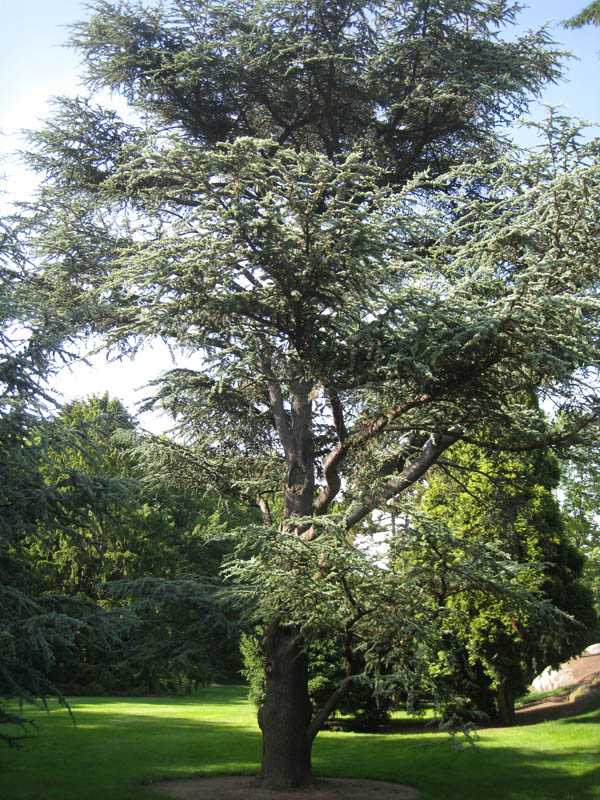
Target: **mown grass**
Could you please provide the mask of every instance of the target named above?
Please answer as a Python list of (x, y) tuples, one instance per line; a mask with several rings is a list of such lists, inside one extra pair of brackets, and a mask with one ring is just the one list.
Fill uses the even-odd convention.
[[(51, 713), (33, 712), (39, 731), (20, 751), (0, 749), (0, 798), (11, 800), (150, 800), (143, 782), (165, 778), (180, 778), (219, 773), (255, 773), (259, 768), (261, 745), (254, 707), (247, 701), (245, 687), (212, 687), (198, 691), (193, 697), (133, 699), (82, 698), (71, 701), (77, 724), (73, 726), (66, 710), (53, 707)], [(481, 730), (476, 747), (452, 748), (447, 735), (436, 733), (410, 733), (383, 735), (325, 732), (318, 736), (312, 756), (316, 775), (335, 777), (362, 777), (410, 784), (422, 790), (422, 800), (586, 800), (600, 797), (600, 702), (596, 701), (586, 712), (569, 719), (509, 729)]]

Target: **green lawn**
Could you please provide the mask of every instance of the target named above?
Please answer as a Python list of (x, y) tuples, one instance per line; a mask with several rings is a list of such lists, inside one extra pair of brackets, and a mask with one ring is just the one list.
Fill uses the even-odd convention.
[[(193, 697), (138, 699), (81, 698), (72, 702), (77, 724), (74, 728), (66, 711), (52, 707), (52, 713), (34, 712), (39, 734), (20, 751), (0, 749), (0, 799), (9, 800), (149, 800), (142, 783), (150, 779), (220, 773), (255, 773), (259, 765), (261, 744), (253, 706), (247, 701), (245, 687), (212, 688), (198, 691)], [(330, 732), (320, 734), (314, 746), (313, 764), (316, 775), (336, 777), (363, 777), (401, 782), (421, 788), (423, 800), (586, 800), (600, 797), (600, 702), (585, 713), (571, 719), (518, 728), (481, 731), (477, 748), (451, 749), (447, 736), (440, 734), (412, 734), (376, 735)]]

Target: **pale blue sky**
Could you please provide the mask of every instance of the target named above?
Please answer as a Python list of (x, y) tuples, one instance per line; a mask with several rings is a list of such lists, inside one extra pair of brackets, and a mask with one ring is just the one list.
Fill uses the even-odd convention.
[[(0, 139), (0, 170), (7, 176), (3, 188), (8, 196), (26, 197), (35, 181), (18, 169), (8, 154), (20, 147), (18, 133), (21, 129), (34, 128), (49, 112), (47, 101), (52, 95), (73, 94), (80, 90), (79, 54), (63, 46), (68, 34), (66, 26), (87, 15), (85, 0), (7, 0), (2, 10), (0, 34), (0, 131), (4, 134)], [(551, 30), (554, 38), (578, 57), (568, 63), (564, 81), (546, 90), (542, 102), (552, 105), (563, 105), (566, 112), (590, 121), (600, 121), (600, 29), (590, 26), (575, 30), (565, 30), (558, 23), (567, 16), (576, 12), (586, 4), (586, 0), (581, 0), (572, 6), (563, 0), (532, 0), (519, 16), (520, 27), (536, 28), (548, 21), (554, 21)], [(157, 370), (171, 367), (168, 354), (161, 347), (160, 351), (148, 352), (136, 359), (135, 368), (128, 362), (107, 365), (96, 358), (94, 369), (79, 367), (69, 373), (63, 373), (58, 385), (67, 398), (79, 397), (108, 390), (131, 406), (137, 397), (135, 389), (155, 374)], [(532, 113), (538, 118), (544, 113), (540, 108), (533, 106)]]

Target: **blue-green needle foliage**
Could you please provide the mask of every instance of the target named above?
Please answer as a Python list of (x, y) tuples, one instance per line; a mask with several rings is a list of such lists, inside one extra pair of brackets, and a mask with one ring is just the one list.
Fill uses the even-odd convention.
[(586, 6), (578, 13), (574, 16), (570, 18), (564, 23), (566, 27), (577, 28), (590, 24), (596, 25), (600, 24), (600, 2), (595, 0)]

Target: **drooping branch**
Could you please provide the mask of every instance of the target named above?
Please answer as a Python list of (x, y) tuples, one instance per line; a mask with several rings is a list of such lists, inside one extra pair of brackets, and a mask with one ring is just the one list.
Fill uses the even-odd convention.
[[(503, 441), (501, 449), (507, 453), (526, 453), (546, 448), (558, 451), (566, 451), (571, 447), (583, 444), (589, 443), (590, 432), (597, 426), (600, 419), (600, 411), (594, 410), (576, 420), (569, 420), (570, 426), (558, 432), (552, 431), (539, 432), (534, 436), (524, 434), (520, 442), (512, 441)], [(467, 443), (487, 450), (498, 450), (498, 442), (491, 439), (487, 439), (477, 435), (462, 434), (460, 438)]]

